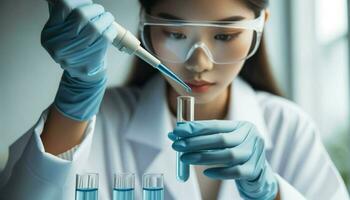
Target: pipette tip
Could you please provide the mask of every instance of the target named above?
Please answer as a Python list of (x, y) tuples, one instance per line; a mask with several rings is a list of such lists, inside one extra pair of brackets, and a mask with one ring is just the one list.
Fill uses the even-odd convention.
[(192, 91), (190, 87), (177, 76), (170, 70), (164, 65), (163, 64), (159, 64), (157, 68), (158, 68), (158, 70), (172, 79), (182, 86), (187, 92), (191, 92)]

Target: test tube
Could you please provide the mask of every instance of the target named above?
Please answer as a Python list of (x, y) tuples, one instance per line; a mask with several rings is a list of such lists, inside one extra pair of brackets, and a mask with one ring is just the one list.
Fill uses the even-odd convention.
[(163, 174), (149, 173), (151, 174), (144, 174), (142, 178), (143, 196), (143, 200), (164, 200), (164, 193), (163, 178)]
[(113, 200), (134, 200), (134, 191), (135, 179), (135, 175), (132, 173), (116, 173), (114, 176), (114, 181), (113, 196)]
[(76, 186), (75, 199), (78, 200), (98, 200), (98, 191), (99, 177), (97, 173), (86, 173), (82, 174), (77, 174), (76, 177)]
[[(192, 121), (194, 120), (194, 101), (195, 101), (194, 97), (190, 96), (180, 96), (178, 97), (177, 98), (177, 122)], [(177, 180), (184, 182), (188, 180), (190, 173), (189, 169), (189, 165), (182, 162), (181, 162), (180, 158), (183, 153), (181, 152), (176, 152), (176, 174)]]

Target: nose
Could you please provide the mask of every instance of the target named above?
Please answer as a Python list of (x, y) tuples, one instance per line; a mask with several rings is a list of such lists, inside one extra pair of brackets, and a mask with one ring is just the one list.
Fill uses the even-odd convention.
[(199, 73), (212, 70), (213, 68), (213, 64), (204, 50), (205, 49), (199, 48), (198, 48), (194, 50), (192, 54), (186, 62), (186, 65), (185, 65), (188, 70), (193, 71), (197, 73)]

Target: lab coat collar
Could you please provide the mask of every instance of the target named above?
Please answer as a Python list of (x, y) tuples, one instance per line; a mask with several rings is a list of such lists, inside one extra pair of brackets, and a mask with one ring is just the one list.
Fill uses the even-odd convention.
[(263, 112), (260, 106), (257, 98), (256, 93), (253, 89), (249, 84), (239, 77), (237, 77), (233, 82), (233, 88), (231, 84), (231, 95), (228, 113), (227, 115), (227, 119), (238, 121), (247, 121), (253, 123), (257, 128), (261, 136), (264, 140), (266, 149), (272, 148), (272, 143), (267, 131), (266, 122), (264, 121)]
[(161, 76), (156, 76), (147, 83), (144, 87), (139, 97), (139, 101), (133, 116), (130, 123), (129, 130), (127, 131), (126, 138), (133, 141), (138, 143), (147, 145), (156, 149), (160, 150), (164, 147), (164, 142), (167, 141), (167, 133), (172, 131), (172, 127), (170, 115), (171, 114), (167, 105), (165, 85), (165, 82)]

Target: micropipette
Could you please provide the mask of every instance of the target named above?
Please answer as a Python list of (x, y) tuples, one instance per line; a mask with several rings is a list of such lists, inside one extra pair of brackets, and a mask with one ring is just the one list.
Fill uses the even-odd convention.
[[(164, 65), (155, 57), (143, 48), (141, 47), (141, 43), (131, 32), (127, 30), (116, 22), (113, 22), (112, 26), (114, 26), (117, 31), (117, 35), (115, 39), (111, 41), (113, 45), (120, 51), (127, 53), (130, 55), (134, 54), (158, 70), (162, 73), (170, 78), (179, 84), (189, 92), (191, 91), (191, 88), (174, 73), (168, 68)], [(67, 9), (71, 10), (71, 8), (69, 0), (60, 0)], [(54, 4), (54, 2), (59, 0), (46, 0), (50, 3)], [(86, 17), (81, 14), (84, 19)]]

